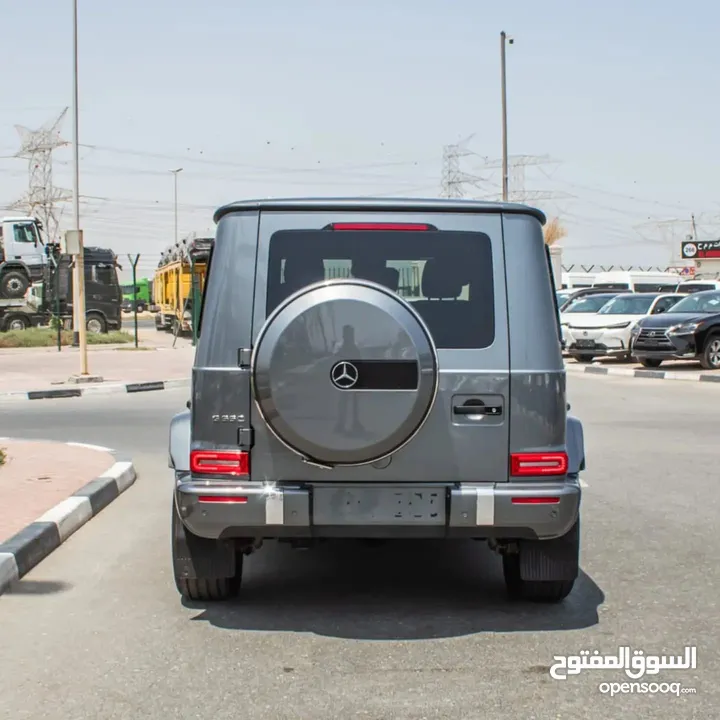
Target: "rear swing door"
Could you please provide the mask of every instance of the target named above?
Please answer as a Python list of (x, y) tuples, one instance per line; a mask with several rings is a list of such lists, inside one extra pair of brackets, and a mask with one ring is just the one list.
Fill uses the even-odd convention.
[(256, 481), (349, 485), (396, 484), (496, 483), (508, 481), (509, 360), (502, 218), (494, 214), (379, 212), (262, 212), (260, 218), (252, 331), (253, 435), (251, 478)]

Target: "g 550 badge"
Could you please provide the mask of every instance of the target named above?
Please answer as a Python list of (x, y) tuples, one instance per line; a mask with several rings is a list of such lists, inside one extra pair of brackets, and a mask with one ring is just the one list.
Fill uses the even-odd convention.
[(245, 416), (242, 414), (216, 414), (211, 416), (212, 422), (217, 423), (243, 423), (245, 420)]

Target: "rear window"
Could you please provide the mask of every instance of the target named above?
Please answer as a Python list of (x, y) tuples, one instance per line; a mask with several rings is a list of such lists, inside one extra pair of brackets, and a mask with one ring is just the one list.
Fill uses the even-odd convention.
[(629, 290), (630, 288), (628, 283), (618, 283), (608, 282), (606, 283), (600, 282), (598, 283), (594, 283), (592, 287), (601, 289), (612, 290)]
[(666, 292), (675, 290), (677, 283), (669, 283), (658, 282), (654, 283), (636, 283), (634, 287), (636, 292)]
[(716, 285), (713, 283), (684, 283), (678, 286), (678, 290), (685, 292), (691, 293), (695, 292), (712, 290), (716, 289)]
[(426, 230), (394, 231), (336, 231), (328, 230), (288, 230), (275, 232), (270, 239), (267, 296), (267, 313), (272, 312), (284, 299), (307, 284), (327, 279), (354, 278), (370, 280), (386, 286), (410, 303), (426, 323), (438, 348), (468, 349), (489, 347), (493, 342), (495, 330), (494, 290), (491, 240), (485, 233)]

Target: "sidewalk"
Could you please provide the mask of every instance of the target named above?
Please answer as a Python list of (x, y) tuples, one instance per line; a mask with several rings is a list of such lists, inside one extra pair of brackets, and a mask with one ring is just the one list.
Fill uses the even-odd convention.
[(132, 461), (119, 461), (112, 450), (82, 444), (0, 438), (4, 461), (0, 468), (0, 595), (15, 582), (23, 577), (63, 543), (75, 532), (117, 498), (135, 482), (136, 474)]
[(6, 452), (6, 463), (0, 466), (0, 543), (4, 542), (95, 478), (100, 476), (116, 461), (111, 453), (61, 443), (37, 441), (0, 440), (0, 448)]
[(609, 360), (598, 360), (591, 363), (578, 363), (571, 359), (566, 359), (565, 364), (567, 371), (576, 374), (589, 374), (622, 377), (632, 377), (646, 379), (670, 380), (687, 382), (720, 383), (720, 371), (705, 370), (698, 364), (685, 361), (666, 361), (658, 369), (649, 369), (635, 363), (620, 363)]
[[(174, 348), (145, 346), (146, 349), (135, 350), (134, 346), (102, 347), (91, 348), (88, 353), (88, 370), (91, 375), (100, 375), (103, 379), (103, 385), (122, 383), (149, 382), (163, 380), (189, 379), (191, 372), (195, 349), (189, 345)], [(47, 348), (31, 349), (0, 350), (0, 394), (14, 392), (56, 389), (64, 387), (80, 388), (89, 386), (69, 384), (67, 379), (80, 373), (80, 357), (78, 349), (64, 347), (61, 353)]]

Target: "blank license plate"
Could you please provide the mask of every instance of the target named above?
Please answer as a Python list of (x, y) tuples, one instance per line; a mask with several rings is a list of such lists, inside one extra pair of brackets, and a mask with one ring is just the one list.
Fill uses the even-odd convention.
[(577, 347), (582, 348), (592, 348), (596, 346), (595, 340), (581, 339), (583, 340), (577, 340), (576, 343)]
[(320, 525), (445, 525), (446, 492), (445, 488), (411, 488), (393, 487), (374, 488), (365, 486), (358, 488), (313, 488), (313, 524)]

